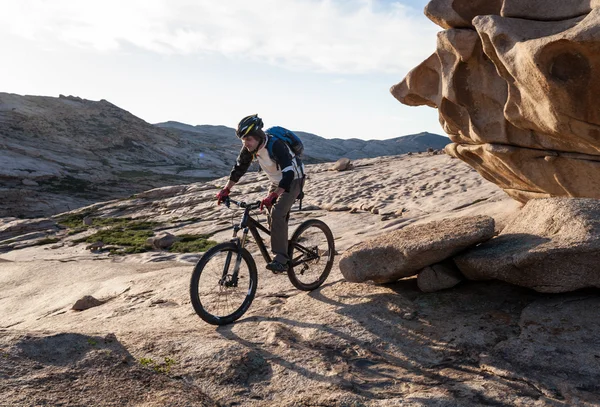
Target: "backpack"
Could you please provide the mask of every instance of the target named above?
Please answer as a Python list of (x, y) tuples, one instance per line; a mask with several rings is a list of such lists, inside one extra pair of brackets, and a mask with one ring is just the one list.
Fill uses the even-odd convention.
[[(290, 148), (296, 157), (300, 157), (303, 154), (304, 148), (303, 144), (299, 137), (293, 132), (282, 127), (276, 126), (268, 128), (264, 132), (274, 139), (279, 139), (285, 142)], [(270, 156), (273, 157), (273, 143), (268, 143), (267, 148)]]
[[(302, 141), (295, 133), (282, 127), (275, 126), (267, 129), (265, 131), (273, 140), (278, 139), (284, 141), (299, 161), (301, 155), (303, 154), (304, 148)], [(296, 198), (299, 200), (299, 210), (302, 211), (302, 203), (304, 195), (303, 191), (305, 179), (305, 174), (303, 173), (300, 195)], [(270, 157), (274, 159), (273, 150), (273, 141), (267, 143), (267, 149)], [(297, 163), (302, 166), (301, 162)]]

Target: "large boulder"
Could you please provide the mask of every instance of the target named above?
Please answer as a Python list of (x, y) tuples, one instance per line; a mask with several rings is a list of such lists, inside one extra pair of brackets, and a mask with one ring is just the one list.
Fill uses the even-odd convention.
[(469, 247), (490, 239), (494, 234), (494, 219), (487, 216), (476, 216), (472, 217), (462, 217), (431, 222), (425, 224), (409, 226), (358, 244), (350, 248), (342, 255), (339, 265), (341, 271), (346, 280), (353, 282), (363, 282), (369, 280), (379, 283), (393, 282), (401, 278), (414, 275), (427, 266), (440, 262), (460, 252)]
[(600, 114), (597, 108), (600, 98), (600, 55), (597, 51), (600, 45), (600, 3), (592, 0), (564, 1), (520, 0), (468, 1), (464, 0), (432, 0), (426, 8), (426, 15), (446, 30), (438, 34), (437, 49), (433, 55), (410, 72), (403, 81), (392, 87), (391, 92), (401, 102), (408, 105), (427, 105), (438, 109), (441, 123), (453, 143), (445, 149), (447, 153), (468, 163), (486, 178), (500, 186), (512, 197), (522, 202), (534, 198), (559, 196), (600, 198)]
[(532, 200), (527, 203), (520, 212), (497, 237), (454, 258), (455, 263), (467, 278), (473, 280), (481, 280), (496, 279), (542, 292), (565, 292), (588, 287), (600, 287), (600, 200), (590, 199), (549, 198)]

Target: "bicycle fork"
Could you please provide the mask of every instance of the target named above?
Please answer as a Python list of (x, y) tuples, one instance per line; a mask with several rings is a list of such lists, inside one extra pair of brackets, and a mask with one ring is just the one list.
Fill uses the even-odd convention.
[(234, 229), (234, 239), (231, 240), (236, 244), (238, 248), (234, 266), (233, 270), (231, 274), (228, 273), (231, 263), (233, 252), (229, 251), (226, 258), (224, 266), (221, 280), (219, 280), (219, 285), (226, 287), (237, 287), (238, 283), (238, 279), (239, 271), (241, 265), (242, 259), (242, 253), (241, 249), (243, 249), (245, 245), (248, 233), (248, 228), (244, 228), (243, 234), (241, 239), (236, 236), (239, 230), (237, 225)]

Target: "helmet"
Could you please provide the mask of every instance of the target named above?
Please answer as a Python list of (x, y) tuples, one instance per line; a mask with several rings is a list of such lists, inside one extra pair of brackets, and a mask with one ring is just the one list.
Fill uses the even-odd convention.
[(242, 138), (251, 133), (255, 130), (260, 130), (263, 126), (263, 122), (261, 118), (259, 118), (257, 114), (253, 114), (255, 115), (246, 116), (239, 122), (236, 134), (238, 138)]

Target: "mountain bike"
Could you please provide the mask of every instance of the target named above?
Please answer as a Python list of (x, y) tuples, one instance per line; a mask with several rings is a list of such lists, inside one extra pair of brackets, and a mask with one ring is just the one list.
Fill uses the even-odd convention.
[[(193, 271), (190, 284), (191, 301), (195, 311), (204, 321), (216, 325), (226, 325), (240, 318), (249, 308), (255, 296), (258, 282), (257, 268), (253, 256), (246, 248), (249, 231), (259, 249), (262, 256), (267, 263), (271, 263), (271, 258), (259, 231), (270, 235), (270, 231), (257, 220), (251, 216), (250, 211), (260, 208), (260, 201), (249, 203), (234, 200), (227, 197), (223, 203), (228, 207), (233, 203), (244, 210), (240, 223), (233, 226), (233, 237), (231, 241), (219, 244), (210, 249), (200, 258)], [(333, 234), (328, 226), (320, 220), (312, 219), (303, 222), (297, 227), (288, 243), (288, 255), (289, 259), (287, 275), (292, 284), (299, 290), (311, 291), (321, 286), (329, 275), (334, 261), (335, 251)], [(241, 229), (243, 232), (241, 238), (237, 236)]]

